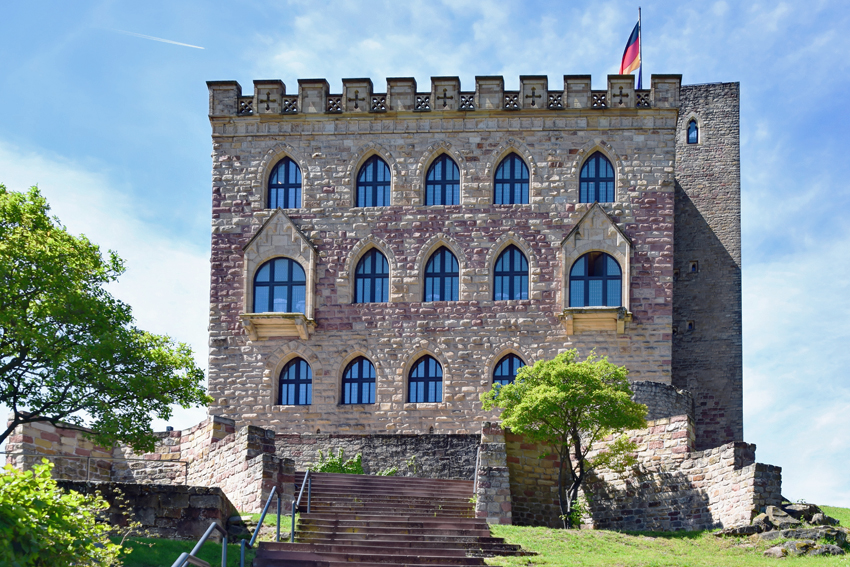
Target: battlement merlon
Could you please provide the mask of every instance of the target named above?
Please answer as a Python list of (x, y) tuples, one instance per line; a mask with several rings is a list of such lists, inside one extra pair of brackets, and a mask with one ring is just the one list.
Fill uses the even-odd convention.
[(235, 81), (208, 81), (210, 118), (245, 117), (266, 114), (270, 115), (343, 114), (347, 115), (410, 112), (448, 112), (461, 114), (479, 111), (529, 112), (586, 109), (600, 110), (647, 109), (678, 109), (681, 75), (651, 75), (651, 89), (636, 90), (634, 75), (607, 75), (607, 90), (591, 90), (591, 75), (565, 75), (562, 89), (550, 90), (547, 76), (520, 76), (520, 88), (515, 91), (505, 91), (502, 76), (475, 76), (475, 91), (462, 91), (459, 77), (432, 77), (429, 91), (419, 92), (415, 78), (388, 78), (385, 93), (375, 93), (371, 79), (342, 79), (342, 93), (330, 94), (329, 83), (324, 79), (299, 79), (297, 93), (287, 94), (285, 84), (279, 80), (255, 80), (253, 96), (243, 96), (240, 84)]

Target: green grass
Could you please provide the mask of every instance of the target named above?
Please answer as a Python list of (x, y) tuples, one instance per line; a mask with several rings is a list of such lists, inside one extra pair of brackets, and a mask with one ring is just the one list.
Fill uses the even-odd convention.
[[(154, 538), (130, 538), (124, 545), (133, 549), (129, 555), (125, 556), (122, 563), (123, 567), (167, 567), (173, 564), (181, 553), (191, 551), (196, 542), (192, 541), (182, 541)], [(219, 566), (221, 562), (222, 545), (217, 543), (206, 542), (197, 556), (212, 565)], [(228, 544), (227, 567), (239, 567), (240, 546)], [(257, 550), (247, 549), (246, 554), (246, 565), (250, 565)]]
[[(762, 552), (777, 542), (752, 542), (746, 538), (716, 538), (711, 531), (626, 533), (601, 530), (559, 530), (536, 527), (504, 526), (491, 526), (493, 535), (505, 538), (507, 542), (521, 545), (526, 550), (539, 552), (539, 556), (523, 557), (498, 557), (486, 559), (487, 565), (500, 565), (505, 567), (524, 566), (684, 567), (726, 567), (775, 566), (777, 559), (763, 557)], [(850, 554), (836, 557), (802, 557), (785, 560), (801, 566), (813, 565), (850, 567)], [(843, 526), (850, 525), (850, 509), (823, 506), (824, 512), (840, 520)]]
[[(270, 526), (276, 526), (277, 518), (276, 511), (269, 509), (263, 522), (263, 525)], [(281, 533), (285, 532), (289, 533), (291, 526), (291, 514), (281, 514)], [(247, 517), (251, 517), (253, 521), (258, 522), (261, 515), (261, 513), (240, 513), (241, 516)], [(300, 513), (296, 513), (296, 526), (300, 517)]]

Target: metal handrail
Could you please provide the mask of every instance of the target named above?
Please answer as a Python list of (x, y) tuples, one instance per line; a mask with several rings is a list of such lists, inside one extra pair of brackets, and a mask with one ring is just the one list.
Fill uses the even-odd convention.
[[(99, 457), (72, 455), (55, 455), (36, 453), (0, 451), (0, 454), (4, 454), (12, 457), (18, 456), (29, 457), (41, 457), (51, 459), (86, 459), (86, 477), (85, 482), (90, 482), (90, 473), (91, 469), (90, 464), (91, 460), (124, 461), (141, 461), (149, 463), (166, 464), (182, 464), (185, 470), (184, 475), (184, 481), (188, 486), (189, 468), (190, 462), (183, 460), (163, 460), (153, 461), (149, 459), (141, 458), (111, 457)], [(58, 479), (61, 480), (75, 480), (73, 479)]]
[(474, 475), (473, 496), (477, 494), (479, 475), (480, 455), (481, 447), (479, 443), (476, 455), (476, 459)]
[(248, 544), (243, 538), (240, 542), (240, 567), (245, 567), (245, 552), (246, 548), (252, 548), (256, 540), (273, 497), (277, 494), (277, 521), (276, 542), (280, 542), (280, 528), (281, 506), (281, 498), (279, 493), (277, 493), (277, 486), (273, 486), (254, 532)]
[(216, 522), (212, 522), (210, 526), (199, 540), (191, 552), (183, 552), (171, 567), (182, 567), (188, 563), (194, 565), (202, 567), (210, 567), (208, 563), (195, 557), (195, 556), (211, 534), (213, 530), (217, 530), (221, 532), (223, 536), (222, 541), (222, 554), (221, 567), (226, 567), (227, 561), (227, 532)]
[(294, 543), (295, 527), (295, 515), (299, 508), (303, 494), (305, 486), (306, 485), (308, 489), (307, 508), (307, 513), (311, 513), (311, 490), (312, 480), (311, 471), (308, 469), (305, 473), (301, 486), (297, 500), (296, 499), (292, 499), (291, 522), (290, 543)]

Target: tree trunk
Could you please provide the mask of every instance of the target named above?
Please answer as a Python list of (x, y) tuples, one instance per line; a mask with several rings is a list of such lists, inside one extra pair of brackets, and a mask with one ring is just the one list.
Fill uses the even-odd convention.
[[(569, 499), (567, 498), (565, 482), (567, 459), (567, 455), (566, 451), (559, 451), (559, 457), (560, 463), (558, 481), (558, 488), (559, 504), (561, 515), (561, 519), (565, 530), (571, 528), (569, 515), (570, 513), (571, 507)], [(568, 452), (568, 447), (566, 449)]]

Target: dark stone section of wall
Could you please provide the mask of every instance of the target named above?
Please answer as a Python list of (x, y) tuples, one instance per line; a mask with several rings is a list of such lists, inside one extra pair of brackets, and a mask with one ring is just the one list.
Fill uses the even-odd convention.
[(361, 452), (363, 468), (366, 474), (374, 474), (381, 470), (394, 466), (398, 468), (397, 476), (411, 476), (429, 478), (474, 480), (476, 456), (481, 436), (476, 434), (393, 435), (324, 434), (278, 434), (275, 441), (278, 456), (294, 459), (297, 470), (304, 470), (311, 464), (319, 461), (319, 449), (326, 455), (337, 455), (338, 450), (342, 447), (346, 460)]
[[(743, 440), (742, 382), (741, 263), (739, 102), (739, 83), (720, 83), (706, 85), (682, 86), (680, 95), (681, 105), (677, 135), (674, 244), (675, 270), (679, 271), (673, 287), (673, 318), (672, 373), (674, 387), (689, 390), (694, 399), (697, 450)], [(695, 116), (700, 126), (700, 144), (686, 144), (687, 123)]]
[[(115, 526), (125, 526), (130, 519), (138, 520), (149, 536), (170, 539), (198, 540), (214, 520), (225, 528), (230, 516), (236, 513), (236, 509), (219, 487), (182, 486), (155, 484), (144, 484), (109, 482), (91, 482), (60, 480), (58, 484), (62, 489), (85, 493), (100, 493), (109, 504), (110, 523)], [(221, 535), (214, 530), (211, 540), (220, 542)], [(125, 509), (116, 504), (121, 498), (127, 505)]]
[(652, 420), (681, 415), (686, 415), (692, 418), (694, 413), (693, 398), (689, 392), (681, 390), (669, 385), (657, 382), (645, 381), (631, 382), (632, 389), (634, 393), (633, 400), (647, 406), (648, 410), (646, 420)]

